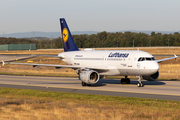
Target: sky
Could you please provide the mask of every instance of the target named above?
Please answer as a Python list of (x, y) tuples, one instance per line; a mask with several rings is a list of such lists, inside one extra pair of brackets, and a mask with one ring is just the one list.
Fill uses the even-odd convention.
[(0, 0), (0, 34), (5, 34), (23, 32), (41, 31), (44, 32), (60, 32), (59, 18), (65, 18), (71, 31), (99, 31), (116, 32), (124, 30), (154, 31), (180, 31), (180, 0)]

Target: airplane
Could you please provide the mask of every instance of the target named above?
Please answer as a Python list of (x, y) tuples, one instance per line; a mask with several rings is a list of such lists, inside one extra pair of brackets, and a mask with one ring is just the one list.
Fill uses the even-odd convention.
[[(79, 78), (82, 82), (82, 86), (90, 86), (98, 82), (100, 78), (100, 76), (125, 76), (125, 78), (122, 78), (121, 81), (122, 84), (130, 84), (130, 80), (127, 76), (138, 76), (138, 82), (137, 86), (139, 87), (143, 87), (142, 79), (149, 81), (153, 81), (158, 79), (159, 75), (159, 67), (158, 63), (167, 60), (179, 58), (175, 54), (174, 57), (164, 59), (156, 60), (155, 59), (150, 53), (144, 51), (136, 50), (96, 50), (89, 48), (83, 50), (79, 50), (76, 45), (74, 41), (72, 36), (65, 19), (64, 18), (60, 18), (60, 22), (62, 37), (63, 44), (64, 48), (64, 52), (60, 53), (56, 56), (44, 55), (42, 56), (57, 57), (69, 65), (64, 65), (44, 64), (22, 63), (7, 63), (9, 64), (30, 65), (34, 67), (41, 66), (49, 66), (57, 68), (70, 68), (74, 69), (79, 76)], [(3, 62), (2, 60), (3, 64), (6, 64)]]

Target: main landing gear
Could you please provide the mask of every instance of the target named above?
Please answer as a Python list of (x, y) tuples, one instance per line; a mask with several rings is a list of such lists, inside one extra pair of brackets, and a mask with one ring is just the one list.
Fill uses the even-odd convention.
[(121, 84), (130, 84), (130, 80), (131, 79), (127, 78), (127, 76), (124, 76), (126, 77), (121, 79)]
[(84, 82), (82, 82), (82, 86), (91, 86), (91, 84), (88, 84)]
[(138, 76), (137, 79), (138, 77), (138, 82), (137, 86), (140, 87), (144, 87), (144, 84), (141, 82), (142, 76)]

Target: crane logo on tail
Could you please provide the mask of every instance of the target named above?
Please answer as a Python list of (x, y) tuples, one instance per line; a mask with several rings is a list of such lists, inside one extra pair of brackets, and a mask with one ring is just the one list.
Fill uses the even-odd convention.
[(62, 35), (63, 37), (64, 42), (67, 42), (69, 34), (68, 35), (68, 31), (66, 27), (65, 29), (64, 27)]

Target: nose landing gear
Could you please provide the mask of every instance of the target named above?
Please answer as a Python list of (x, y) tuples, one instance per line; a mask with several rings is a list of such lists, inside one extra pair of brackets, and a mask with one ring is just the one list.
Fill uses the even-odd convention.
[(144, 85), (141, 81), (141, 83), (138, 83), (137, 86), (140, 87), (144, 87)]
[(137, 76), (138, 80), (138, 82), (137, 86), (140, 87), (144, 87), (144, 84), (141, 82), (142, 76)]

